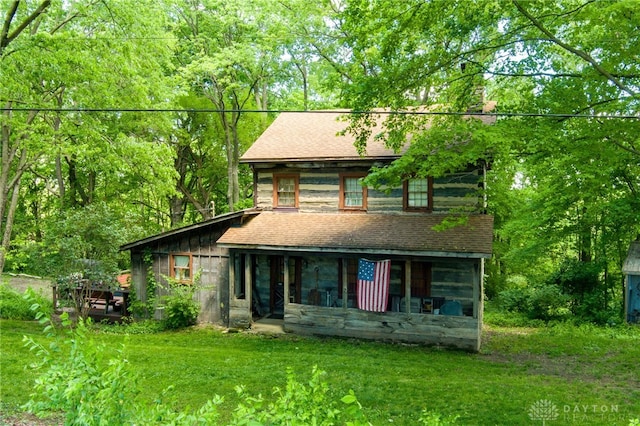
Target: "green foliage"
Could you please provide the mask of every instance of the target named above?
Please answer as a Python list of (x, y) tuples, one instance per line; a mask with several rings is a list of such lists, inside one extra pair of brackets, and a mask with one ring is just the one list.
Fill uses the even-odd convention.
[[(316, 425), (350, 424), (355, 425), (366, 425), (361, 411), (353, 393), (343, 397), (341, 401), (353, 410), (349, 409), (342, 413), (335, 402), (330, 399), (328, 384), (321, 379), (326, 374), (313, 366), (311, 377), (307, 385), (298, 382), (290, 367), (287, 371), (287, 383), (284, 389), (276, 387), (273, 392), (276, 397), (274, 402), (266, 404), (262, 396), (254, 397), (246, 393), (245, 387), (236, 387), (237, 393), (244, 402), (239, 404), (233, 414), (233, 424), (242, 425), (283, 424), (295, 426)], [(344, 414), (348, 414), (348, 418), (344, 418)]]
[[(44, 371), (36, 380), (33, 394), (24, 409), (41, 417), (55, 412), (64, 412), (66, 425), (125, 425), (129, 424), (166, 425), (218, 424), (218, 407), (223, 399), (215, 396), (195, 411), (174, 411), (165, 401), (174, 388), (167, 388), (154, 404), (142, 404), (138, 398), (140, 392), (136, 377), (124, 355), (124, 347), (109, 352), (104, 344), (96, 344), (89, 334), (88, 323), (80, 319), (73, 328), (66, 312), (61, 318), (66, 336), (60, 338), (51, 320), (40, 311), (36, 314), (49, 337), (59, 337), (46, 348), (31, 338), (24, 337), (25, 345), (37, 353), (39, 361), (31, 367)], [(288, 371), (286, 388), (274, 388), (275, 401), (267, 405), (261, 396), (254, 397), (238, 386), (237, 391), (243, 402), (239, 403), (229, 424), (236, 425), (283, 424), (294, 425), (332, 425), (339, 421), (356, 426), (367, 424), (353, 391), (341, 400), (349, 408), (341, 412), (330, 398), (328, 384), (321, 379), (325, 373), (314, 367), (309, 383), (305, 385), (297, 381), (292, 371)], [(63, 346), (68, 346), (68, 352), (61, 356)], [(34, 310), (39, 309), (38, 305), (34, 303)]]
[(431, 412), (433, 411), (423, 410), (419, 419), (420, 423), (426, 426), (446, 426), (450, 425), (455, 424), (457, 420), (460, 416), (456, 415), (452, 416), (444, 416), (439, 413)]
[(569, 297), (563, 293), (559, 287), (552, 285), (545, 285), (534, 288), (529, 297), (528, 304), (528, 312), (529, 317), (546, 321), (555, 320), (560, 320), (568, 318), (571, 314), (569, 307)]
[(583, 262), (572, 259), (565, 259), (554, 273), (549, 277), (548, 282), (558, 285), (566, 294), (583, 297), (586, 293), (592, 293), (598, 286), (600, 282), (599, 277), (602, 271), (601, 267), (593, 262)]
[[(225, 397), (218, 407), (220, 424), (228, 424), (238, 403), (234, 387), (241, 384), (255, 396), (261, 393), (265, 398), (264, 407), (275, 400), (271, 395), (275, 386), (285, 387), (285, 366), (291, 366), (305, 385), (309, 382), (309, 372), (314, 364), (327, 373), (321, 379), (329, 384), (331, 401), (336, 401), (352, 389), (362, 403), (362, 410), (371, 424), (416, 425), (424, 407), (446, 416), (459, 415), (458, 424), (481, 425), (489, 424), (506, 425), (531, 423), (526, 411), (533, 401), (546, 397), (557, 404), (620, 405), (620, 414), (632, 416), (640, 412), (640, 401), (628, 397), (637, 391), (635, 366), (640, 355), (640, 326), (603, 327), (590, 324), (554, 323), (523, 327), (497, 327), (486, 322), (483, 331), (483, 345), (478, 355), (413, 345), (403, 345), (345, 339), (334, 339), (281, 335), (276, 337), (243, 333), (226, 333), (214, 328), (202, 328), (142, 335), (117, 335), (103, 331), (107, 326), (88, 332), (89, 338), (117, 349), (125, 341), (129, 368), (136, 372), (138, 388), (145, 390), (134, 397), (141, 407), (169, 406), (176, 412), (200, 408), (216, 393)], [(0, 387), (2, 415), (13, 415), (16, 406), (27, 402), (35, 376), (43, 371), (23, 367), (36, 360), (36, 354), (19, 343), (26, 334), (48, 346), (52, 339), (41, 336), (41, 328), (34, 322), (0, 320), (2, 335), (2, 355), (0, 359), (3, 381), (12, 385)], [(596, 417), (580, 424), (601, 425), (603, 419)], [(66, 335), (62, 335), (63, 357), (68, 347)], [(337, 408), (343, 411), (349, 408), (339, 403)], [(488, 388), (505, 392), (487, 392)], [(451, 391), (465, 388), (465, 393)]]
[(65, 312), (61, 318), (65, 336), (57, 336), (57, 330), (48, 318), (39, 311), (38, 315), (48, 337), (58, 337), (46, 348), (31, 338), (24, 337), (25, 345), (37, 353), (39, 361), (31, 367), (44, 371), (36, 380), (31, 398), (24, 409), (41, 417), (56, 412), (64, 412), (66, 425), (118, 425), (137, 424), (160, 425), (165, 424), (188, 425), (199, 423), (211, 424), (217, 417), (216, 399), (212, 400), (195, 413), (183, 412), (174, 412), (170, 407), (157, 402), (153, 404), (143, 404), (137, 399), (140, 392), (137, 382), (137, 378), (124, 355), (124, 346), (118, 349), (108, 348), (105, 343), (97, 344), (89, 335), (88, 323), (80, 319), (74, 326)]
[(165, 328), (170, 329), (178, 329), (188, 327), (196, 324), (200, 310), (199, 304), (193, 298), (195, 290), (191, 285), (180, 284), (172, 287), (172, 294), (162, 298), (160, 308), (164, 310), (164, 315), (162, 321)]
[(34, 292), (31, 288), (28, 288), (23, 295), (22, 295), (6, 284), (0, 283), (0, 318), (6, 319), (23, 320), (31, 320), (35, 319), (35, 314), (32, 309), (34, 303), (38, 305), (44, 311), (46, 315), (50, 315), (53, 310), (52, 302), (42, 294)]
[(188, 327), (197, 324), (198, 316), (200, 312), (200, 305), (194, 298), (196, 291), (199, 290), (201, 273), (199, 270), (195, 275), (191, 284), (187, 284), (181, 283), (167, 277), (169, 294), (162, 297), (159, 301), (158, 308), (164, 311), (162, 322), (165, 328), (172, 330)]
[(570, 299), (567, 295), (563, 294), (559, 287), (554, 285), (542, 285), (537, 287), (515, 288), (502, 291), (498, 297), (498, 303), (505, 312), (516, 312), (526, 314), (528, 318), (546, 321), (567, 319), (570, 315), (569, 303)]
[(143, 255), (143, 261), (147, 268), (146, 273), (145, 300), (139, 297), (136, 292), (135, 286), (130, 286), (130, 301), (129, 310), (135, 318), (149, 319), (155, 311), (156, 307), (158, 283), (155, 276), (155, 272), (153, 266), (153, 253), (146, 249)]

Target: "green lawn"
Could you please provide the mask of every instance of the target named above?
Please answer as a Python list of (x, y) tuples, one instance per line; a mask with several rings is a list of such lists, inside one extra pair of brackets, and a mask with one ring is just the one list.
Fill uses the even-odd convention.
[[(198, 407), (216, 394), (224, 396), (223, 414), (238, 403), (233, 387), (243, 384), (251, 394), (270, 395), (274, 386), (284, 386), (287, 367), (291, 367), (300, 381), (306, 381), (314, 365), (327, 372), (326, 379), (338, 399), (352, 388), (373, 424), (413, 425), (423, 407), (446, 415), (459, 415), (458, 423), (466, 425), (542, 424), (542, 419), (532, 420), (529, 415), (534, 404), (554, 406), (558, 415), (549, 425), (578, 424), (628, 424), (628, 419), (640, 417), (640, 328), (614, 328), (562, 326), (541, 328), (524, 328), (486, 327), (481, 354), (476, 354), (411, 345), (392, 344), (328, 338), (306, 338), (287, 335), (275, 337), (240, 333), (225, 334), (213, 328), (198, 328), (185, 331), (123, 336), (96, 330), (94, 338), (115, 348), (124, 343), (126, 356), (139, 375), (139, 383), (145, 398), (154, 401), (169, 384), (176, 388), (172, 394), (178, 407)], [(27, 401), (35, 374), (28, 366), (36, 356), (23, 347), (22, 336), (28, 334), (46, 342), (37, 323), (3, 320), (0, 324), (1, 408), (6, 414)]]

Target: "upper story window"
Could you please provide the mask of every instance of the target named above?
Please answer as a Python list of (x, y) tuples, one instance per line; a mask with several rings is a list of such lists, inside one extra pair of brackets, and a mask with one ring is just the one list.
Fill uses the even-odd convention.
[(431, 178), (410, 178), (404, 181), (403, 196), (404, 211), (432, 211), (433, 186), (433, 182)]
[(339, 207), (343, 210), (366, 210), (367, 206), (367, 189), (362, 182), (366, 175), (361, 173), (356, 174), (352, 173), (346, 174), (340, 174), (340, 200)]
[(273, 206), (276, 208), (298, 208), (299, 188), (299, 175), (283, 174), (274, 174), (273, 179), (273, 194), (274, 201)]
[(184, 254), (170, 254), (170, 273), (172, 278), (179, 282), (184, 283), (191, 283), (193, 274), (192, 273), (192, 258), (191, 254), (186, 253)]

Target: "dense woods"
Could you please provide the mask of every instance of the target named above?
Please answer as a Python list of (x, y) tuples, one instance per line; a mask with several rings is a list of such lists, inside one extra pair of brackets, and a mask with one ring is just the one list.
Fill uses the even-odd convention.
[[(407, 112), (419, 107), (420, 114), (387, 114), (381, 136), (393, 148), (411, 134), (412, 146), (400, 160), (371, 174), (367, 183), (373, 187), (411, 175), (437, 177), (472, 163), (483, 162), (490, 166), (487, 189), (488, 211), (496, 217), (495, 245), (485, 289), (488, 298), (501, 298), (506, 308), (525, 310), (541, 319), (576, 315), (602, 323), (620, 319), (623, 277), (620, 269), (630, 243), (640, 235), (640, 68), (640, 3), (634, 0), (497, 1), (357, 0), (307, 2), (300, 0), (170, 0), (4, 1), (0, 7), (0, 90), (2, 157), (0, 180), (0, 270), (56, 277), (82, 269), (77, 259), (100, 260), (102, 274), (128, 268), (118, 246), (144, 236), (252, 205), (252, 176), (237, 160), (280, 111), (344, 108), (367, 112), (377, 108)], [(495, 124), (486, 127), (481, 120), (462, 119), (464, 114), (482, 114), (485, 100), (496, 101)], [(349, 128), (365, 140), (373, 121), (371, 114), (353, 114)]]

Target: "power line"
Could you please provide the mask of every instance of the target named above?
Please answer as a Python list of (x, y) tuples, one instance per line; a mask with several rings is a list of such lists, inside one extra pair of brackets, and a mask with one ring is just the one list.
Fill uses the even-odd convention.
[(274, 114), (287, 113), (325, 113), (332, 114), (339, 113), (357, 115), (379, 114), (384, 115), (422, 115), (447, 116), (507, 117), (535, 117), (550, 118), (625, 119), (640, 119), (640, 115), (617, 114), (585, 114), (563, 113), (534, 113), (512, 112), (496, 112), (492, 113), (478, 112), (449, 112), (427, 111), (412, 111), (402, 110), (398, 111), (386, 110), (316, 110), (244, 109), (174, 108), (78, 108), (14, 107), (0, 107), (1, 112), (27, 112), (84, 113), (126, 113), (130, 112), (149, 113), (270, 113)]

